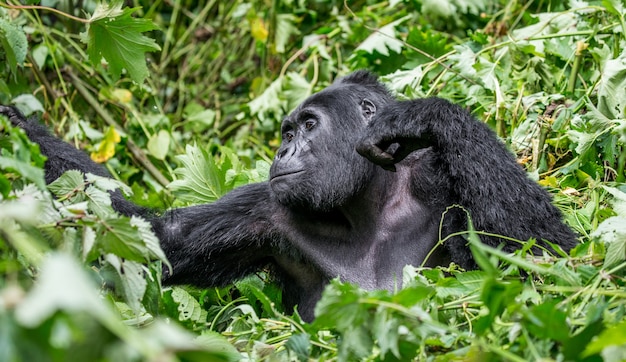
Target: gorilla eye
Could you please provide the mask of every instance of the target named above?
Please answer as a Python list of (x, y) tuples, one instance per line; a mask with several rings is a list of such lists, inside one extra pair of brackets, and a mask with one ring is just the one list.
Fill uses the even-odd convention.
[(311, 130), (315, 125), (315, 121), (313, 120), (309, 120), (305, 122), (305, 129), (307, 130)]
[(289, 131), (290, 132), (285, 132), (285, 135), (284, 133), (283, 138), (289, 142), (294, 138), (294, 136), (293, 132)]

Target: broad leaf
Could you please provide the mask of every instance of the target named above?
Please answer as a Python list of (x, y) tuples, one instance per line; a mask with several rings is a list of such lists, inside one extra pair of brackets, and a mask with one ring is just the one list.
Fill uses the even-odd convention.
[(120, 77), (122, 69), (126, 69), (131, 79), (138, 83), (142, 83), (149, 74), (144, 55), (147, 52), (161, 50), (154, 40), (142, 35), (142, 33), (158, 28), (150, 19), (134, 18), (130, 15), (138, 8), (128, 8), (122, 9), (123, 1), (115, 1), (110, 4), (100, 3), (91, 18), (86, 35), (86, 41), (88, 45), (88, 53), (90, 61), (96, 65), (100, 64), (102, 57), (107, 61), (109, 73), (116, 79)]
[(62, 199), (69, 197), (73, 194), (79, 191), (84, 191), (85, 187), (85, 181), (82, 172), (75, 170), (69, 170), (56, 180), (48, 185), (48, 189), (59, 198)]
[(96, 231), (97, 237), (97, 244), (103, 253), (111, 253), (123, 258), (135, 261), (142, 262), (149, 261), (151, 254), (150, 250), (146, 246), (139, 233), (137, 228), (131, 225), (128, 218), (123, 217), (121, 218), (113, 218), (104, 220), (98, 227)]
[(64, 254), (51, 254), (46, 258), (41, 267), (39, 280), (23, 302), (16, 308), (16, 317), (21, 324), (31, 327), (38, 326), (60, 309), (71, 314), (80, 311), (101, 318), (115, 318), (110, 310), (106, 308), (101, 299), (97, 294), (95, 286), (75, 260)]
[(408, 19), (408, 17), (404, 17), (384, 26), (377, 31), (373, 33), (358, 46), (356, 50), (362, 50), (368, 53), (372, 53), (375, 51), (383, 55), (388, 56), (390, 55), (390, 51), (396, 53), (400, 53), (403, 47), (403, 43), (397, 39), (395, 27)]
[(175, 157), (184, 165), (173, 171), (181, 178), (172, 182), (168, 186), (172, 191), (180, 200), (195, 203), (204, 203), (214, 201), (223, 194), (222, 189), (223, 180), (220, 180), (220, 172), (211, 155), (206, 150), (202, 149), (195, 145), (186, 145), (186, 155), (180, 155)]
[(160, 130), (156, 135), (151, 136), (148, 142), (148, 150), (152, 156), (159, 160), (164, 160), (169, 150), (170, 140), (170, 136), (168, 132), (164, 130)]

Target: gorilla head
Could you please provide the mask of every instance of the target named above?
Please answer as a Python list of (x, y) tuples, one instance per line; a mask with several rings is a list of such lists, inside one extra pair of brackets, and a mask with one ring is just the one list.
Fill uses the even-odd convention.
[(270, 171), (270, 185), (276, 199), (283, 205), (315, 211), (327, 211), (340, 206), (364, 187), (375, 166), (357, 153), (355, 149), (364, 129), (375, 113), (392, 100), (390, 93), (370, 72), (357, 72), (335, 82), (332, 86), (310, 97), (281, 122), (282, 142)]

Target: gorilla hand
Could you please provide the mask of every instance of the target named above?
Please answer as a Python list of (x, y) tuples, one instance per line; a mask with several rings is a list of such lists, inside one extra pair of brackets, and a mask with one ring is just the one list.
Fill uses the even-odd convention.
[(23, 128), (26, 126), (27, 122), (25, 118), (15, 107), (0, 105), (0, 114), (6, 116), (13, 125)]
[(357, 152), (372, 162), (389, 171), (395, 171), (395, 164), (401, 161), (414, 151), (431, 146), (434, 142), (430, 126), (426, 120), (431, 117), (421, 117), (428, 112), (425, 108), (423, 113), (413, 108), (422, 108), (419, 103), (423, 100), (406, 102), (393, 102), (379, 112), (368, 125), (363, 136), (356, 147)]

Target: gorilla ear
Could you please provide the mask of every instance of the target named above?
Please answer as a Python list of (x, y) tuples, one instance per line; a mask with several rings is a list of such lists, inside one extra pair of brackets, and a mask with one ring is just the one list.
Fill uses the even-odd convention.
[(373, 102), (366, 98), (364, 98), (361, 102), (361, 106), (362, 114), (366, 121), (369, 122), (376, 112), (376, 106)]

